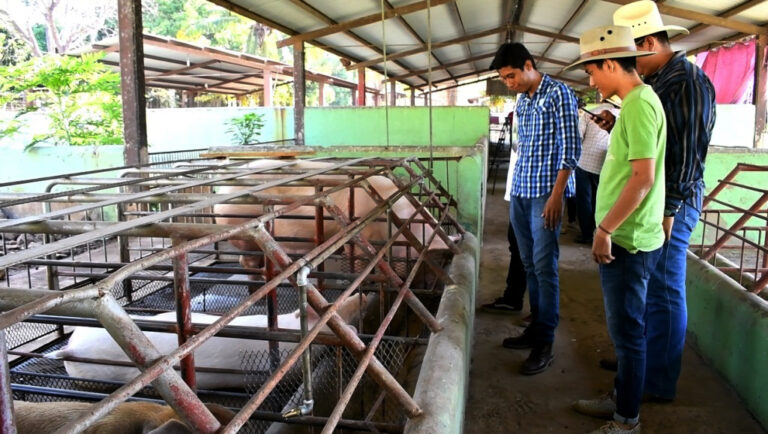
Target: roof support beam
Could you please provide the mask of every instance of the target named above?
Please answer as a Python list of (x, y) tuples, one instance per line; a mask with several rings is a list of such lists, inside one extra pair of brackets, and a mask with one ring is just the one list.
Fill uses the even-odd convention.
[[(658, 9), (661, 14), (699, 22), (705, 24), (726, 28), (749, 34), (760, 35), (768, 35), (768, 29), (755, 25), (741, 21), (707, 14), (686, 9), (670, 6), (666, 4), (657, 4)], [(611, 3), (623, 5), (632, 2), (636, 0), (603, 0)]]
[[(289, 0), (294, 4), (322, 21), (329, 25), (334, 25), (338, 23), (331, 18), (307, 3), (303, 0)], [(350, 31), (344, 31), (343, 33), (365, 47), (369, 48), (379, 56), (383, 56), (383, 51), (365, 39)], [(406, 70), (410, 70), (407, 66), (398, 62), (393, 62), (398, 66)], [(409, 27), (405, 21), (402, 22)], [(383, 70), (379, 72), (383, 74)]]
[[(433, 42), (431, 45), (433, 50), (444, 47), (457, 44), (491, 35), (502, 32), (507, 31), (507, 26), (503, 26), (492, 29), (461, 37), (441, 42)], [(401, 52), (388, 54), (386, 60), (389, 61), (425, 52), (428, 50), (426, 44), (414, 49)], [(366, 67), (384, 62), (383, 56), (378, 58), (353, 64), (347, 66), (347, 70), (352, 70)]]
[(768, 48), (768, 36), (763, 35), (758, 38), (756, 42), (755, 75), (753, 95), (754, 95), (754, 102), (756, 109), (754, 146), (757, 147), (765, 146), (766, 136), (766, 123), (768, 120), (768, 98), (765, 96), (768, 89), (768, 59), (765, 52)]
[(148, 146), (146, 120), (146, 110), (143, 45), (142, 38), (142, 16), (141, 2), (129, 0), (118, 0), (118, 20), (120, 49), (120, 67), (122, 106), (124, 125), (124, 159), (125, 165), (139, 165), (148, 163)]
[(402, 15), (422, 10), (447, 3), (455, 0), (431, 0), (429, 1), (423, 1), (384, 11), (384, 13), (377, 13), (355, 19), (345, 22), (336, 24), (323, 28), (290, 37), (277, 42), (277, 47), (280, 48), (288, 46), (300, 41), (306, 41), (341, 32), (354, 28), (378, 22), (384, 19), (388, 19)]
[(186, 67), (173, 70), (169, 70), (156, 75), (149, 76), (145, 76), (145, 82), (150, 81), (153, 79), (166, 76), (173, 75), (177, 75), (189, 71), (196, 69), (205, 67), (220, 62), (217, 60), (210, 60), (205, 62), (194, 64)]
[[(723, 18), (728, 18), (736, 15), (742, 12), (763, 3), (767, 0), (750, 0), (742, 3), (721, 13), (719, 16)], [(690, 29), (689, 28), (690, 35), (697, 33), (712, 26), (704, 24), (699, 24)], [(673, 42), (689, 36), (689, 35), (679, 34), (669, 39)]]
[(294, 44), (293, 51), (293, 67), (294, 79), (293, 83), (294, 103), (294, 142), (296, 146), (304, 146), (304, 123), (305, 101), (306, 86), (305, 77), (305, 64), (304, 41), (299, 41)]
[(424, 69), (401, 75), (399, 76), (391, 77), (386, 81), (399, 81), (403, 79), (415, 76), (426, 73), (430, 71), (437, 71), (444, 70), (448, 68), (468, 63), (471, 63), (480, 60), (492, 57), (496, 54), (494, 52), (486, 54), (480, 55), (443, 65), (439, 67), (434, 67), (430, 69)]
[[(432, 43), (432, 49), (435, 49), (457, 44), (463, 43), (470, 40), (477, 39), (491, 35), (507, 31), (509, 27), (505, 25), (500, 27), (445, 41), (442, 42)], [(578, 43), (578, 38), (525, 26), (515, 26), (515, 28), (524, 32), (544, 36), (571, 43)], [(387, 61), (425, 52), (428, 49), (425, 45), (418, 48), (387, 55)], [(347, 67), (348, 70), (356, 69), (365, 67), (383, 62), (385, 58), (381, 57), (379, 58), (353, 64)]]

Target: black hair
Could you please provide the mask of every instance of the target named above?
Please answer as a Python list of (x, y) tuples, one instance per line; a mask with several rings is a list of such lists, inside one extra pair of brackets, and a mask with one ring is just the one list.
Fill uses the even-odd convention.
[(533, 68), (536, 69), (535, 61), (533, 57), (524, 45), (519, 43), (510, 43), (508, 42), (501, 45), (497, 51), (493, 60), (490, 65), (489, 70), (497, 70), (503, 67), (510, 67), (523, 70), (526, 61), (530, 61)]
[(645, 38), (650, 37), (655, 38), (661, 45), (668, 46), (670, 45), (670, 42), (668, 34), (666, 31), (662, 31), (644, 36), (643, 37), (635, 38), (635, 45), (639, 45), (643, 42)]
[(633, 57), (626, 57), (607, 59), (592, 60), (584, 62), (584, 65), (593, 64), (598, 68), (602, 68), (605, 60), (612, 60), (616, 61), (625, 72), (632, 72), (636, 70), (636, 57), (632, 56)]

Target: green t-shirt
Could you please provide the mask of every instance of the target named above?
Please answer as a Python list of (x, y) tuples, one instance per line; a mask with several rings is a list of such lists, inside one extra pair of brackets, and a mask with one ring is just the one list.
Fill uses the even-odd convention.
[(611, 133), (610, 142), (605, 161), (600, 174), (596, 203), (596, 222), (600, 222), (614, 205), (632, 174), (631, 161), (640, 159), (655, 158), (655, 181), (650, 191), (634, 212), (613, 232), (612, 241), (632, 253), (639, 251), (652, 251), (662, 246), (664, 241), (664, 235), (662, 226), (665, 197), (664, 159), (666, 142), (666, 120), (661, 102), (650, 86), (640, 85), (631, 90), (624, 98), (619, 116)]

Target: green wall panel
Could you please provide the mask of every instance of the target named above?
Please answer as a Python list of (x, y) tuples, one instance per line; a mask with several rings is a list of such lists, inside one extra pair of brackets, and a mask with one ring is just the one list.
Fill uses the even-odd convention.
[[(352, 107), (350, 108), (307, 108), (305, 112), (305, 145), (312, 146), (426, 146), (430, 144), (430, 109), (425, 107)], [(473, 146), (481, 136), (489, 135), (489, 110), (485, 107), (435, 107), (431, 109), (432, 121), (432, 138), (431, 143), (435, 146)]]

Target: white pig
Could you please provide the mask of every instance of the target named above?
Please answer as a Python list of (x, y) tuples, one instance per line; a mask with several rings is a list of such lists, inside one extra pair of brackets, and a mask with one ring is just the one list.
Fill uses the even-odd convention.
[[(195, 350), (194, 357), (196, 367), (242, 370), (241, 361), (246, 352), (268, 352), (268, 341), (218, 337), (212, 337)], [(129, 361), (128, 357), (112, 338), (105, 329), (89, 327), (76, 327), (65, 347), (60, 350), (49, 353), (46, 358), (82, 357), (118, 361)], [(139, 369), (131, 367), (64, 361), (65, 368), (70, 376), (96, 380), (124, 382), (130, 381), (139, 374)], [(230, 373), (196, 372), (197, 386), (202, 389), (233, 388), (243, 388), (245, 383), (245, 373)], [(160, 353), (168, 354), (178, 347), (178, 339), (176, 334), (159, 332), (145, 332), (147, 336)], [(361, 307), (365, 305), (365, 296), (358, 294), (348, 298), (339, 308), (337, 312), (347, 323), (358, 315)], [(239, 316), (229, 323), (235, 326), (267, 327), (267, 315), (262, 315)], [(300, 329), (299, 310), (278, 316), (278, 327), (296, 330)], [(218, 320), (219, 316), (197, 313), (192, 313), (192, 322), (198, 324), (210, 324)], [(134, 317), (146, 320), (175, 322), (176, 312), (167, 312), (149, 317)], [(309, 323), (310, 329), (319, 317), (309, 308)], [(285, 342), (280, 344), (280, 349), (292, 349), (296, 344)], [(264, 362), (263, 370), (268, 370), (267, 362)], [(259, 366), (248, 369), (258, 370)]]
[[(286, 236), (307, 238), (311, 240), (314, 236), (315, 224), (314, 220), (300, 219), (276, 219), (273, 230), (276, 237)], [(377, 204), (366, 191), (360, 188), (354, 188), (354, 206), (356, 218), (366, 216)], [(239, 205), (221, 204), (213, 207), (216, 214), (262, 215), (264, 208), (260, 205)], [(367, 179), (371, 186), (382, 198), (387, 199), (399, 190), (392, 180), (383, 176), (374, 176)], [(315, 194), (315, 188), (308, 186), (286, 186), (270, 188), (257, 193), (261, 194), (294, 196), (299, 195), (310, 196)], [(388, 241), (388, 228), (384, 222), (370, 223), (360, 233), (370, 241)], [(403, 220), (408, 219), (416, 210), (405, 197), (401, 197), (391, 206), (394, 213)], [(345, 216), (349, 216), (348, 200), (351, 193), (348, 188), (329, 195), (333, 203), (339, 207)], [(315, 247), (311, 243), (289, 242), (281, 242), (281, 247), (288, 253), (303, 254)], [(288, 168), (306, 171), (333, 166), (329, 162), (299, 161)], [(409, 228), (419, 241), (428, 239), (432, 233), (431, 226), (420, 223), (414, 223)], [(255, 242), (241, 240), (230, 240), (230, 243), (240, 250), (253, 251), (261, 250)], [(244, 268), (259, 268), (262, 264), (262, 257), (240, 256), (240, 262)], [(276, 160), (256, 160), (245, 166), (251, 168), (273, 167), (285, 162)], [(328, 238), (339, 231), (339, 226), (335, 221), (325, 220), (324, 225), (324, 239)], [(291, 216), (315, 216), (315, 208), (311, 206), (303, 206), (287, 214)], [(248, 219), (237, 217), (217, 217), (215, 222), (223, 224), (241, 224)], [(311, 179), (321, 179), (341, 181), (349, 181), (346, 175), (322, 175)], [(430, 250), (448, 248), (442, 240), (436, 236), (429, 247)], [(241, 190), (246, 187), (232, 186), (226, 186), (218, 188), (218, 193), (226, 194)], [(256, 175), (248, 177), (253, 179), (272, 180), (284, 175)], [(395, 256), (404, 256), (403, 249), (395, 248)], [(382, 213), (379, 217), (386, 218), (386, 213)], [(274, 209), (278, 210), (283, 206), (277, 205)], [(398, 240), (406, 240), (401, 234)], [(324, 216), (330, 215), (324, 210)]]

